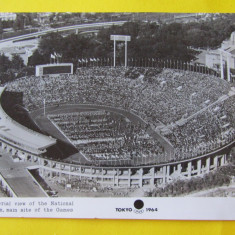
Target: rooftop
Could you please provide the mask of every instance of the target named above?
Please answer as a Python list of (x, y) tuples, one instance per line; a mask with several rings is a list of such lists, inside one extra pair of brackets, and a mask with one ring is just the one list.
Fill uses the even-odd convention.
[[(29, 129), (16, 122), (7, 115), (4, 111), (0, 104), (0, 138), (2, 138), (13, 145), (17, 146), (34, 153), (38, 154), (42, 152), (47, 148), (55, 144), (57, 140), (53, 138), (36, 132)], [(0, 97), (5, 88), (6, 87), (0, 87)]]

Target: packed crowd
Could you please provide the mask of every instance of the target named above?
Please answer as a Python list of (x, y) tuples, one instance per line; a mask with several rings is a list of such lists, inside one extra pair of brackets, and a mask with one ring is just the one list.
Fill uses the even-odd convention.
[(103, 160), (124, 160), (131, 159), (142, 156), (148, 157), (153, 156), (156, 158), (159, 154), (163, 154), (164, 150), (160, 143), (152, 138), (146, 133), (146, 129), (137, 124), (134, 124), (124, 117), (107, 111), (88, 111), (84, 112), (80, 112), (49, 115), (50, 120), (59, 127), (59, 128), (71, 141), (90, 161)]
[(218, 99), (222, 95), (228, 92), (229, 88), (229, 84), (217, 78), (212, 79), (210, 76), (186, 71), (181, 71), (166, 69), (161, 72), (155, 68), (131, 68), (131, 72), (139, 76), (133, 80), (128, 69), (120, 68), (95, 67), (95, 68), (80, 68), (75, 75), (61, 75), (57, 77), (26, 77), (15, 80), (7, 85), (9, 91), (24, 91), (24, 104), (29, 110), (36, 109), (43, 106), (43, 100), (45, 99), (47, 104), (54, 105), (58, 105), (62, 103), (87, 103), (107, 105), (123, 108), (134, 111), (144, 119), (155, 125), (159, 120), (167, 125), (178, 120), (183, 116), (186, 117)]
[(180, 159), (186, 157), (190, 157), (199, 155), (210, 152), (215, 149), (230, 142), (235, 139), (235, 95), (225, 100), (214, 104), (204, 111), (200, 113), (185, 123), (181, 125), (176, 125), (166, 137), (174, 144), (175, 148), (176, 157)]
[[(126, 68), (120, 67), (116, 68), (98, 67), (91, 68), (81, 68), (73, 75), (63, 75), (51, 77), (37, 77), (33, 76), (21, 78), (7, 84), (7, 89), (11, 91), (20, 91), (24, 93), (24, 105), (30, 110), (36, 109), (43, 106), (43, 100), (46, 99), (46, 104), (57, 105), (64, 103), (95, 104), (106, 105), (123, 109), (133, 112), (139, 116), (153, 127), (159, 126), (159, 121), (166, 126), (172, 126), (171, 132), (166, 135), (175, 148), (175, 155), (177, 159), (184, 159), (200, 154), (208, 152), (234, 139), (234, 102), (233, 96), (222, 102), (217, 102), (220, 98), (229, 92), (230, 88), (230, 84), (219, 78), (193, 72), (168, 69), (161, 70), (154, 68)], [(82, 143), (81, 149), (93, 159), (95, 153), (101, 159), (109, 159), (112, 157), (107, 153), (112, 152), (113, 159), (118, 155), (124, 158), (130, 158), (129, 144), (124, 139), (123, 133), (119, 133), (122, 138), (118, 138), (117, 130), (112, 128), (113, 122), (107, 119), (110, 117), (106, 114), (100, 114), (100, 119), (95, 116), (87, 120), (80, 116), (79, 118), (71, 116), (64, 123), (61, 119), (59, 126), (73, 141), (81, 139), (89, 139), (108, 138), (104, 141), (94, 141), (92, 143)], [(137, 138), (131, 145), (135, 143), (133, 155), (149, 155), (162, 154), (162, 150), (159, 144), (152, 143), (152, 139), (144, 139), (144, 141)], [(175, 124), (180, 120), (188, 120), (179, 126)], [(80, 132), (75, 131), (78, 125)], [(206, 111), (198, 112), (207, 107)], [(191, 115), (200, 112), (192, 118)], [(146, 151), (141, 150), (146, 145)], [(164, 154), (162, 161), (166, 158)], [(93, 125), (87, 125), (88, 122)]]

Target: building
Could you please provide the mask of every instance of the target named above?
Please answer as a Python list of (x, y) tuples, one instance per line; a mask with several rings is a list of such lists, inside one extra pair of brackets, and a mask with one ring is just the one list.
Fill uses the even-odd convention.
[[(230, 81), (235, 69), (235, 32), (233, 32), (228, 40), (223, 41), (220, 48), (215, 50), (210, 50), (206, 52), (205, 59), (205, 65), (210, 68), (213, 69), (222, 71), (221, 72), (221, 78), (224, 78), (224, 72), (227, 68), (227, 77), (228, 81)], [(223, 66), (223, 70), (219, 69)]]
[(49, 23), (50, 19), (49, 21), (50, 16), (54, 13), (48, 12), (40, 12), (42, 13), (37, 13), (37, 19), (38, 23), (42, 25), (48, 23)]
[(14, 21), (15, 20), (17, 15), (15, 14), (17, 13), (11, 13), (4, 12), (0, 13), (0, 20), (5, 21)]

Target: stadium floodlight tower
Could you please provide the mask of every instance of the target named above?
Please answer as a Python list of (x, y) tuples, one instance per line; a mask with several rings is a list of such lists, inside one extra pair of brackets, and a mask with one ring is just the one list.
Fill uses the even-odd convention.
[(127, 67), (127, 41), (131, 41), (131, 36), (125, 35), (110, 35), (110, 40), (113, 40), (114, 42), (114, 68), (116, 65), (116, 41), (125, 41), (125, 67)]

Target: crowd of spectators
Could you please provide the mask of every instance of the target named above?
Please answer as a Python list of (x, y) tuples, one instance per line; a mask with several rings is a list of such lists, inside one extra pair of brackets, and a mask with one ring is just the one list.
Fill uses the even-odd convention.
[[(30, 110), (32, 110), (43, 107), (43, 100), (46, 99), (46, 105), (59, 105), (65, 103), (72, 103), (106, 105), (123, 109), (135, 113), (153, 127), (158, 127), (160, 121), (164, 126), (172, 126), (171, 132), (166, 135), (175, 148), (175, 154), (176, 158), (183, 159), (207, 152), (234, 139), (234, 103), (234, 98), (231, 97), (224, 101), (217, 102), (221, 97), (227, 94), (231, 88), (229, 83), (216, 77), (204, 74), (194, 72), (169, 69), (160, 70), (156, 68), (127, 68), (119, 67), (115, 68), (105, 67), (92, 67), (90, 68), (79, 68), (75, 75), (65, 75), (38, 77), (33, 76), (21, 78), (7, 84), (7, 89), (11, 91), (20, 91), (24, 93), (24, 106)], [(83, 132), (79, 133), (73, 131), (70, 136), (72, 140), (78, 139), (105, 138), (114, 137), (110, 128), (110, 122), (107, 121), (96, 124), (99, 131), (94, 130), (91, 124), (89, 132), (87, 123), (81, 122), (80, 127)], [(106, 159), (106, 152), (102, 150), (112, 148), (114, 153), (120, 154), (120, 146), (125, 153), (124, 143), (123, 139), (116, 138), (115, 140), (92, 142), (96, 155)], [(60, 128), (64, 129), (67, 135), (78, 124), (77, 121), (73, 121), (71, 116), (71, 122), (61, 123)], [(159, 152), (158, 147), (155, 153), (150, 141), (147, 148), (149, 155)], [(94, 157), (85, 143), (84, 148), (91, 157)], [(187, 120), (184, 124), (176, 126), (178, 120)], [(135, 145), (135, 152), (139, 151), (138, 143)], [(198, 112), (200, 113), (192, 118), (189, 117)], [(82, 116), (78, 119), (84, 121)], [(94, 120), (89, 119), (88, 123)], [(199, 110), (204, 110), (201, 114)]]
[(36, 109), (43, 106), (43, 100), (45, 99), (47, 105), (58, 105), (62, 103), (81, 103), (104, 104), (123, 108), (134, 111), (144, 119), (154, 124), (158, 123), (158, 120), (167, 125), (180, 119), (180, 118), (189, 116), (195, 112), (218, 99), (222, 95), (228, 92), (230, 88), (228, 83), (220, 79), (203, 74), (195, 73), (187, 71), (182, 71), (166, 69), (159, 73), (159, 69), (155, 68), (131, 68), (132, 73), (140, 75), (133, 80), (129, 70), (122, 67), (115, 68), (103, 67), (94, 67), (92, 68), (80, 68), (75, 75), (63, 75), (51, 77), (37, 77), (33, 76), (29, 77), (24, 77), (7, 84), (8, 90), (24, 92), (24, 104), (30, 110)]
[(224, 145), (230, 142), (235, 139), (235, 95), (225, 100), (214, 104), (204, 111), (200, 113), (194, 117), (190, 119), (185, 123), (181, 125), (175, 125), (171, 132), (165, 136), (174, 144), (176, 156), (175, 157), (180, 159), (182, 158), (195, 156), (210, 152), (215, 149)]

